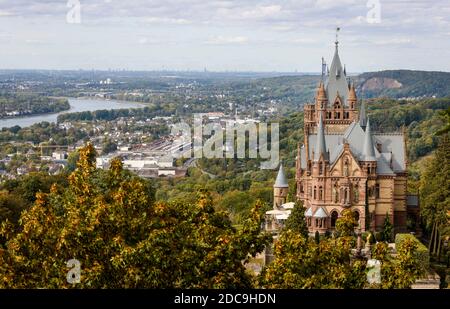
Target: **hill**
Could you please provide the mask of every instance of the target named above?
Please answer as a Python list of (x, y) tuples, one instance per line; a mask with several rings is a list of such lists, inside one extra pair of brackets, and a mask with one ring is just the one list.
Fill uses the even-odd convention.
[(446, 72), (421, 71), (405, 70), (386, 70), (388, 71), (370, 72), (358, 75), (355, 81), (357, 85), (357, 91), (366, 98), (380, 97), (401, 98), (414, 99), (428, 97), (444, 97), (450, 95), (450, 73)]

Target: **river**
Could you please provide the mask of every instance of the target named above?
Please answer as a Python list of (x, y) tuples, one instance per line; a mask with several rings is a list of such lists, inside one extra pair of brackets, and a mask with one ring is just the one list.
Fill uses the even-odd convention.
[(4, 119), (0, 119), (0, 128), (7, 127), (12, 127), (16, 125), (23, 127), (27, 127), (37, 123), (45, 121), (50, 122), (57, 122), (58, 115), (66, 113), (80, 112), (85, 111), (106, 110), (119, 109), (134, 108), (138, 108), (145, 107), (145, 105), (140, 103), (118, 101), (114, 100), (107, 100), (91, 98), (68, 98), (71, 107), (69, 110), (57, 113), (34, 115)]

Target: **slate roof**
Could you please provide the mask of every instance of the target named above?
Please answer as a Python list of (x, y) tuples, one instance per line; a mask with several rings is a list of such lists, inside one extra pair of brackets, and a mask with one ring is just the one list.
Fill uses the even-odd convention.
[(328, 155), (324, 134), (324, 129), (323, 125), (322, 114), (320, 114), (319, 122), (318, 127), (318, 136), (315, 146), (316, 144), (315, 150), (314, 161), (318, 161), (319, 160), (321, 155), (323, 156), (324, 160), (328, 160)]
[(279, 169), (276, 180), (274, 186), (274, 187), (281, 188), (287, 188), (288, 186), (288, 185), (285, 174), (284, 173), (283, 166), (281, 162)]
[(346, 75), (343, 68), (339, 55), (338, 50), (338, 45), (336, 44), (335, 52), (327, 78), (325, 85), (325, 88), (329, 104), (333, 104), (337, 94), (339, 94), (344, 105), (344, 106), (348, 106), (347, 101), (349, 93), (349, 90)]
[[(404, 144), (404, 136), (400, 133), (376, 133), (372, 135), (374, 150), (374, 154), (377, 161), (377, 173), (380, 175), (392, 175), (406, 170), (406, 162)], [(353, 122), (343, 134), (333, 133), (324, 135), (327, 148), (330, 152), (329, 164), (333, 164), (340, 156), (344, 148), (344, 141), (349, 142), (350, 150), (356, 159), (363, 160), (363, 151), (365, 132), (361, 127), (359, 123)], [(312, 160), (312, 155), (317, 139), (316, 133), (309, 135), (309, 156)], [(306, 169), (306, 159), (305, 146), (301, 147), (301, 168)], [(381, 144), (380, 153), (376, 146), (378, 142)], [(389, 166), (392, 158), (392, 168)]]
[(314, 215), (314, 218), (326, 218), (328, 217), (326, 213), (322, 207), (321, 207), (317, 209)]

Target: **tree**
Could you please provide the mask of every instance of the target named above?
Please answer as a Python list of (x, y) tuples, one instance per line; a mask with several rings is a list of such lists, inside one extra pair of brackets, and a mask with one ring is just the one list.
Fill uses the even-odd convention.
[(305, 209), (302, 202), (298, 200), (295, 204), (293, 209), (290, 215), (286, 221), (284, 229), (290, 229), (298, 233), (299, 233), (305, 237), (308, 237), (308, 229), (305, 218)]
[(336, 239), (325, 239), (317, 243), (292, 230), (286, 230), (281, 233), (280, 238), (274, 243), (274, 250), (275, 260), (264, 269), (259, 279), (260, 285), (265, 288), (363, 288), (366, 280), (365, 271), (365, 263), (360, 260), (350, 260), (351, 252), (350, 242), (344, 237)]
[(429, 162), (421, 178), (420, 186), (421, 208), (421, 215), (427, 228), (431, 230), (430, 251), (439, 253), (440, 236), (446, 235), (450, 235), (449, 230), (445, 228), (449, 226), (450, 198), (450, 139), (448, 133), (440, 137), (440, 141), (433, 158)]
[(336, 230), (339, 234), (341, 236), (353, 236), (355, 227), (358, 225), (353, 213), (350, 209), (345, 209), (342, 214), (342, 217), (338, 218), (336, 222)]
[(393, 226), (390, 220), (389, 215), (387, 212), (385, 218), (383, 225), (382, 238), (382, 239), (387, 242), (391, 242), (392, 240), (392, 236)]
[(320, 235), (318, 231), (316, 231), (314, 237), (315, 243), (318, 244), (320, 243)]
[(441, 135), (448, 134), (450, 131), (450, 108), (449, 106), (446, 110), (441, 112), (442, 117), (445, 118), (447, 123), (446, 122), (445, 126), (436, 133), (437, 135)]
[(117, 150), (117, 144), (113, 142), (109, 139), (108, 139), (104, 142), (103, 147), (103, 155), (104, 155), (108, 154)]
[[(242, 229), (238, 231), (232, 226), (227, 213), (215, 211), (209, 194), (203, 190), (199, 192), (197, 203), (192, 204), (181, 202), (154, 202), (154, 193), (150, 183), (124, 170), (120, 159), (112, 159), (109, 171), (96, 170), (95, 165), (95, 148), (90, 144), (79, 151), (80, 158), (76, 170), (69, 175), (67, 186), (53, 185), (49, 194), (38, 193), (34, 205), (21, 215), (20, 231), (16, 233), (9, 222), (2, 223), (0, 234), (5, 240), (5, 246), (0, 248), (0, 288), (63, 288), (67, 287), (96, 288), (247, 288), (252, 286), (252, 279), (243, 266), (250, 258), (263, 250), (272, 237), (259, 231), (263, 217), (261, 202), (256, 203)], [(81, 264), (81, 282), (75, 285), (69, 284), (66, 279), (67, 271), (66, 261), (76, 258)]]
[(15, 225), (18, 221), (20, 217), (21, 212), (25, 209), (26, 203), (23, 199), (10, 193), (6, 191), (0, 191), (0, 223), (7, 220)]
[(372, 258), (375, 259), (380, 260), (381, 264), (381, 284), (375, 284), (370, 287), (377, 288), (390, 289), (395, 288), (399, 288), (403, 289), (407, 288), (411, 288), (411, 286), (420, 276), (424, 274), (424, 269), (419, 260), (415, 258), (417, 248), (417, 244), (410, 239), (405, 239), (397, 249), (397, 254), (395, 258), (389, 253), (388, 243), (383, 242), (379, 242), (372, 248)]

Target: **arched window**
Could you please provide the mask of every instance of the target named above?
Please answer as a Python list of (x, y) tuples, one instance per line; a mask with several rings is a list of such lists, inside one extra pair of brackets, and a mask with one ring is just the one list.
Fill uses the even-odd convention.
[(321, 185), (319, 188), (319, 200), (323, 200), (323, 189)]
[(336, 222), (338, 218), (338, 214), (337, 211), (333, 211), (331, 214), (331, 226), (333, 229), (336, 225)]
[(317, 199), (317, 188), (318, 187), (314, 186), (314, 190), (313, 197), (315, 199)]
[(322, 175), (323, 173), (323, 163), (321, 162), (319, 162), (319, 175)]

